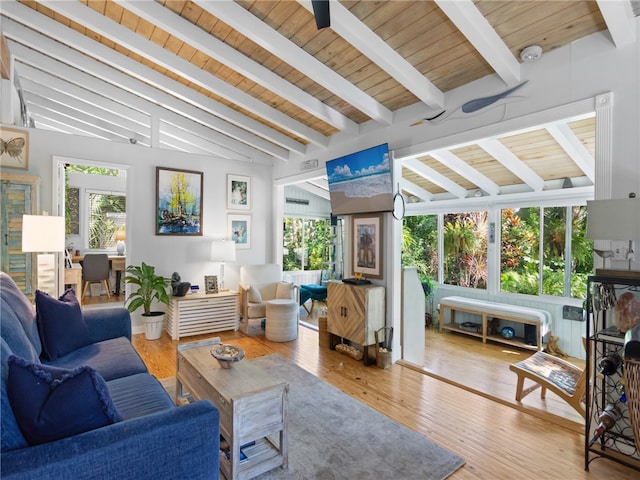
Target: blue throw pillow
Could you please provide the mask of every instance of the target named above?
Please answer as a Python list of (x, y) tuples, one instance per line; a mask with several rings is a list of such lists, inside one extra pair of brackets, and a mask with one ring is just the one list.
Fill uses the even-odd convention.
[(38, 328), (43, 349), (42, 357), (47, 360), (52, 361), (90, 343), (88, 328), (83, 318), (81, 308), (72, 289), (68, 289), (58, 300), (37, 289), (35, 296)]
[(105, 381), (93, 368), (84, 366), (69, 370), (41, 364), (32, 363), (13, 355), (8, 358), (9, 369), (7, 383), (8, 395), (12, 410), (22, 433), (30, 445), (36, 445), (68, 437), (121, 421), (122, 417), (112, 401)]

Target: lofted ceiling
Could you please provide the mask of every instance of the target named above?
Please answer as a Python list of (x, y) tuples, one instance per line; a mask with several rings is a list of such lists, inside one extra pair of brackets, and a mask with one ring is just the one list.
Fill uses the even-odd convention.
[[(1, 0), (0, 5), (0, 28), (12, 57), (26, 125), (41, 128), (242, 161), (269, 163), (303, 157), (309, 148), (328, 149), (333, 138), (358, 134), (363, 124), (392, 125), (399, 110), (422, 102), (425, 115), (414, 122), (436, 122), (446, 116), (445, 93), (493, 73), (511, 88), (521, 84), (521, 50), (536, 44), (546, 53), (592, 33), (608, 29), (615, 46), (635, 41), (633, 18), (638, 12), (638, 2), (580, 1), (437, 0), (431, 1), (330, 1), (331, 28), (317, 30), (310, 1), (136, 1), (132, 0), (32, 1)], [(577, 185), (593, 185), (594, 117), (584, 117), (420, 155), (403, 161), (402, 190), (412, 200), (499, 194), (523, 186), (536, 192), (551, 185), (561, 189), (567, 178)], [(326, 180), (320, 179), (299, 186), (328, 199)]]

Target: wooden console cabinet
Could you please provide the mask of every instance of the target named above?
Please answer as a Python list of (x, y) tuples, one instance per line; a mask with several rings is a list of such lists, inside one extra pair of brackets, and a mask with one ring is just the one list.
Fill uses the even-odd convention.
[(215, 294), (194, 294), (181, 297), (172, 297), (166, 318), (166, 329), (174, 341), (181, 337), (230, 330), (239, 330), (238, 293), (229, 291)]
[(375, 345), (375, 331), (385, 326), (385, 288), (381, 286), (369, 285), (351, 285), (338, 282), (328, 282), (328, 288), (327, 305), (328, 309), (327, 320), (327, 331), (332, 335), (331, 348), (335, 348), (335, 345), (339, 342), (339, 338), (343, 338), (364, 348), (364, 363), (368, 365), (370, 361), (368, 354), (368, 346)]

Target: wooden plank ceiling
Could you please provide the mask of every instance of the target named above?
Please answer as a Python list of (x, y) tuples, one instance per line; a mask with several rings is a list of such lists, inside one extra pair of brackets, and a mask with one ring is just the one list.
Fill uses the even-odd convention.
[[(385, 126), (393, 124), (396, 111), (422, 102), (425, 119), (447, 109), (443, 94), (493, 73), (511, 87), (520, 83), (520, 52), (529, 45), (540, 45), (545, 53), (608, 27), (616, 45), (629, 41), (633, 2), (618, 2), (615, 9), (605, 1), (436, 0), (432, 1), (331, 1), (331, 27), (317, 30), (309, 1), (183, 1), (85, 0), (77, 1), (2, 1), (0, 26), (12, 55), (28, 122), (35, 127), (240, 160), (267, 163), (303, 157), (308, 148), (326, 149), (333, 135), (356, 134), (366, 121)], [(514, 185), (555, 182), (566, 178), (592, 181), (594, 145), (594, 118), (584, 118), (493, 139), (485, 144), (458, 146), (445, 152), (426, 152), (403, 167), (403, 190), (414, 199), (426, 200), (457, 189), (495, 195)], [(326, 182), (319, 178), (310, 189), (326, 197)]]

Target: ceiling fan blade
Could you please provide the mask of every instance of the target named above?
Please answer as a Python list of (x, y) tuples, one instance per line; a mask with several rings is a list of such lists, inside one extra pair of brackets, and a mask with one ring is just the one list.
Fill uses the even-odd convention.
[(317, 29), (319, 30), (330, 26), (329, 0), (313, 0), (311, 1), (314, 13)]

